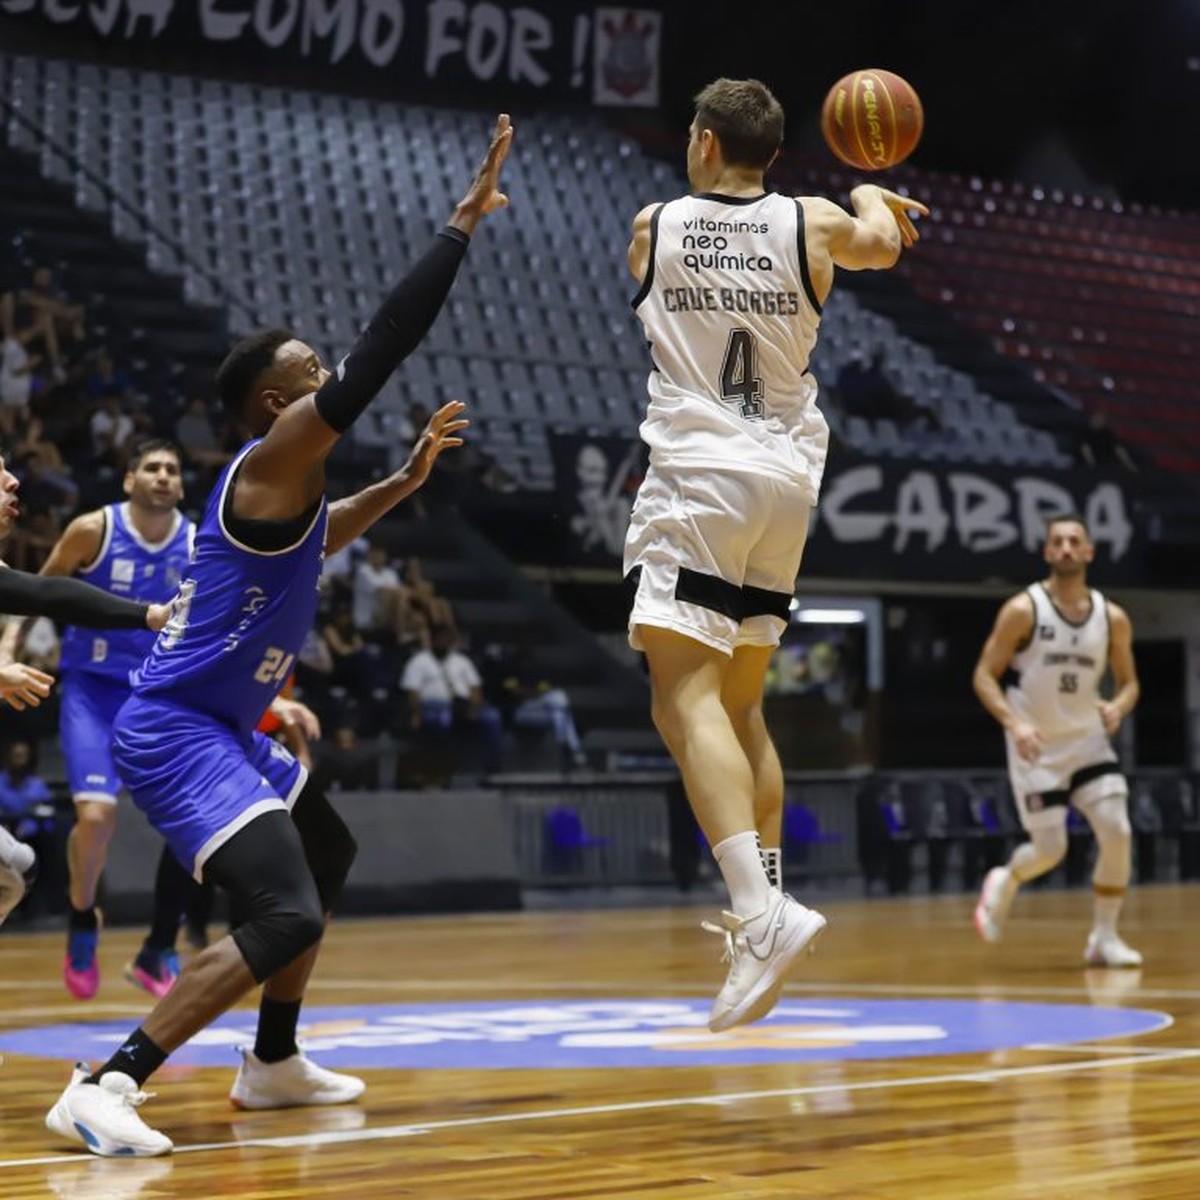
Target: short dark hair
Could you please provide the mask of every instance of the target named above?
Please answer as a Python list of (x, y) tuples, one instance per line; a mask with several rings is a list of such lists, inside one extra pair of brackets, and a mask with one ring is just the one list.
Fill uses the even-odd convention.
[(217, 391), (227, 412), (237, 418), (241, 417), (250, 398), (254, 384), (262, 373), (272, 365), (279, 347), (296, 337), (291, 331), (281, 328), (271, 328), (254, 333), (240, 340), (232, 347), (216, 372)]
[(150, 437), (138, 441), (129, 451), (126, 461), (126, 471), (135, 471), (149, 454), (160, 452), (171, 453), (182, 466), (183, 457), (180, 447), (169, 439), (158, 437)]
[(1048, 538), (1052, 526), (1059, 523), (1076, 523), (1082, 527), (1087, 538), (1091, 541), (1090, 532), (1087, 522), (1083, 516), (1075, 512), (1064, 512), (1047, 518), (1045, 524), (1045, 534)]
[(718, 137), (725, 162), (731, 165), (766, 170), (783, 142), (784, 110), (766, 85), (755, 79), (739, 80), (720, 78), (709, 84), (695, 96), (697, 129), (708, 128)]

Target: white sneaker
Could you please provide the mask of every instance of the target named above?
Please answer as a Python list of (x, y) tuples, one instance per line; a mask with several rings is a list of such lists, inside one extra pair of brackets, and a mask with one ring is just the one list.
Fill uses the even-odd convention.
[(1115, 931), (1092, 930), (1084, 952), (1084, 961), (1088, 966), (1119, 968), (1135, 968), (1143, 965), (1143, 956), (1123, 941)]
[(997, 867), (990, 870), (985, 877), (978, 902), (974, 912), (974, 923), (979, 935), (985, 942), (994, 943), (1000, 940), (1011, 903), (1016, 893), (1016, 888), (1012, 886), (1011, 873), (1007, 867)]
[(365, 1090), (365, 1082), (357, 1077), (328, 1070), (317, 1065), (300, 1052), (276, 1063), (267, 1064), (258, 1059), (249, 1048), (240, 1047), (243, 1059), (230, 1094), (233, 1107), (250, 1110), (273, 1109), (298, 1106), (343, 1104), (356, 1100)]
[(777, 1001), (788, 972), (800, 955), (807, 950), (811, 953), (814, 941), (828, 923), (823, 915), (800, 904), (791, 897), (771, 888), (771, 903), (768, 907), (764, 930), (757, 940), (751, 941), (745, 927), (759, 918), (744, 919), (724, 911), (721, 924), (702, 923), (706, 930), (723, 934), (726, 940), (725, 959), (730, 965), (726, 981), (715, 1001), (708, 1020), (709, 1030), (718, 1032), (760, 1019), (769, 1013)]
[(44, 1120), (47, 1128), (65, 1138), (83, 1144), (93, 1153), (104, 1157), (117, 1156), (148, 1157), (170, 1153), (174, 1146), (169, 1138), (145, 1124), (135, 1110), (149, 1098), (150, 1094), (140, 1091), (132, 1077), (119, 1072), (107, 1072), (96, 1085), (84, 1082), (90, 1073), (86, 1064), (76, 1064), (69, 1083)]

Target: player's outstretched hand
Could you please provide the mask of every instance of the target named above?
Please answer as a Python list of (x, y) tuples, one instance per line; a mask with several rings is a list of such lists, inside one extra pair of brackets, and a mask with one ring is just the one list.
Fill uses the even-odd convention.
[(508, 198), (499, 188), (500, 169), (507, 156), (512, 141), (513, 129), (508, 114), (499, 114), (488, 150), (469, 187), (457, 206), (449, 224), (469, 235), (483, 216), (508, 205)]
[(910, 210), (926, 217), (930, 215), (927, 206), (911, 197), (905, 196), (880, 188), (880, 196), (895, 218), (904, 247), (910, 247), (918, 240), (920, 235), (909, 214)]
[(156, 633), (160, 631), (169, 622), (173, 609), (173, 602), (160, 604), (156, 603), (149, 604), (147, 613), (146, 622), (148, 629)]
[(1101, 700), (1097, 705), (1105, 732), (1109, 737), (1113, 737), (1119, 729), (1123, 719), (1120, 709), (1112, 701)]
[(1036, 762), (1040, 757), (1044, 749), (1044, 740), (1040, 731), (1034, 726), (1026, 722), (1018, 722), (1012, 726), (1011, 732), (1017, 751), (1024, 760), (1030, 763)]
[(37, 707), (50, 693), (54, 680), (52, 676), (40, 670), (22, 663), (13, 663), (0, 668), (0, 698), (18, 711), (23, 711), (28, 707)]
[(298, 728), (307, 740), (313, 741), (321, 737), (321, 728), (319, 719), (315, 713), (303, 703), (283, 696), (277, 696), (270, 706), (271, 713), (287, 728)]
[(469, 426), (470, 422), (462, 416), (467, 406), (461, 401), (451, 401), (435, 412), (428, 422), (414, 446), (404, 470), (409, 480), (419, 487), (428, 476), (439, 454), (445, 449), (458, 447), (463, 444), (463, 438), (457, 435)]

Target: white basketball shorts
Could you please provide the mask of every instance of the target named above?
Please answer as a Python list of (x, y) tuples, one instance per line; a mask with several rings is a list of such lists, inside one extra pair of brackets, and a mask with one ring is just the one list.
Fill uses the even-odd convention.
[(1059, 825), (1066, 822), (1068, 803), (1082, 808), (1103, 797), (1128, 794), (1128, 786), (1109, 740), (1101, 730), (1094, 734), (1058, 740), (1049, 740), (1037, 762), (1030, 763), (1021, 758), (1011, 737), (1006, 735), (1009, 776), (1021, 825), (1027, 831)]
[(643, 649), (636, 627), (646, 624), (676, 631), (730, 655), (737, 645), (776, 646), (786, 625), (812, 510), (808, 485), (750, 472), (652, 465), (636, 497), (625, 545), (624, 572), (632, 598), (628, 637), (634, 649)]

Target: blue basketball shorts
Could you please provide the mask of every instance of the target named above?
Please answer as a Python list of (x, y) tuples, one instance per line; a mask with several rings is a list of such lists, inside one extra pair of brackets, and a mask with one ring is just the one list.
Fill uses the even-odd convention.
[(290, 811), (306, 780), (307, 772), (287, 749), (255, 730), (246, 735), (213, 717), (156, 696), (133, 695), (122, 707), (115, 722), (113, 745), (115, 760), (134, 802), (170, 846), (177, 858), (201, 881), (205, 862), (216, 850), (257, 817), (271, 810)]
[(74, 800), (115, 804), (122, 787), (112, 753), (113, 726), (117, 713), (130, 694), (129, 684), (124, 680), (87, 672), (64, 673), (61, 686), (60, 735), (67, 771), (68, 783)]

